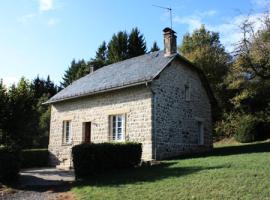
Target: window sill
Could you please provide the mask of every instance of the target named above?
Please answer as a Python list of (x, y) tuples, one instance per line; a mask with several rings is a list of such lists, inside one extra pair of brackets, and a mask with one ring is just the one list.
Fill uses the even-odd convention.
[(72, 143), (62, 143), (62, 146), (72, 146)]

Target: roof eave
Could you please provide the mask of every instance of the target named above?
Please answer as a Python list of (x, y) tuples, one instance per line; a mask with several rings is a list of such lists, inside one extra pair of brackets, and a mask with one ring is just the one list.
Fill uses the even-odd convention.
[(53, 100), (49, 100), (41, 104), (45, 105), (57, 103), (69, 100), (71, 100), (85, 97), (97, 94), (99, 94), (112, 91), (118, 90), (130, 87), (141, 85), (151, 82), (152, 82), (153, 79), (149, 79), (151, 80), (146, 80), (138, 82), (125, 85), (115, 87), (102, 90), (93, 92), (86, 93), (82, 95), (74, 96), (69, 97), (60, 99)]

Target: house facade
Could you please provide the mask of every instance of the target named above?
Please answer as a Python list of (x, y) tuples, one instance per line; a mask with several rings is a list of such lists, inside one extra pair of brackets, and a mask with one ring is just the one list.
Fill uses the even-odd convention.
[(46, 102), (51, 104), (51, 120), (49, 146), (51, 164), (62, 167), (68, 167), (72, 166), (71, 150), (72, 146), (85, 142), (116, 142), (131, 141), (143, 143), (142, 160), (159, 160), (187, 153), (209, 151), (212, 147), (212, 136), (211, 105), (215, 102), (208, 84), (202, 72), (191, 63), (176, 52), (176, 33), (167, 27), (164, 31), (164, 51), (158, 51), (110, 65), (102, 68), (76, 81)]

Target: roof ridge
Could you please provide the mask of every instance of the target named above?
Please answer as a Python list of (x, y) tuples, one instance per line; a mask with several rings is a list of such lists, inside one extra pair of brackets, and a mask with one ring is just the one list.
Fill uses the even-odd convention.
[(108, 68), (110, 66), (117, 65), (115, 64), (120, 64), (124, 62), (130, 61), (134, 59), (137, 59), (141, 57), (148, 56), (148, 55), (156, 53), (157, 54), (163, 52), (163, 50), (158, 50), (160, 51), (149, 52), (145, 54), (130, 58), (123, 60), (107, 65), (105, 65), (94, 71), (93, 72), (86, 75), (74, 81), (69, 85), (71, 85), (76, 82), (83, 78), (87, 77), (92, 76), (98, 71), (104, 69), (102, 70), (106, 70), (103, 68)]

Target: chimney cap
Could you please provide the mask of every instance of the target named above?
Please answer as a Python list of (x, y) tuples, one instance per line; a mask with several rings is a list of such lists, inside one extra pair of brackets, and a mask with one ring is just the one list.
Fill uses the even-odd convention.
[(163, 31), (164, 33), (168, 32), (177, 33), (175, 31), (168, 27), (164, 28)]

